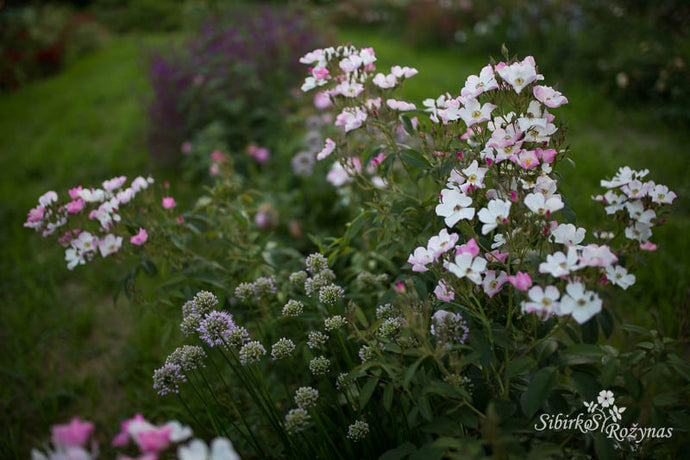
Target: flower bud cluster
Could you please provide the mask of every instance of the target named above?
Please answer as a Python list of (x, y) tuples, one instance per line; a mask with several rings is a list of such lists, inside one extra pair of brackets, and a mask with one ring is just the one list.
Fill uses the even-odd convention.
[(258, 362), (266, 354), (266, 350), (263, 346), (259, 341), (251, 341), (243, 345), (239, 353), (239, 359), (242, 364), (245, 365)]
[(309, 368), (313, 375), (323, 375), (327, 374), (330, 370), (331, 365), (331, 361), (327, 358), (323, 356), (318, 356), (309, 361)]
[(253, 299), (258, 300), (265, 299), (276, 292), (275, 280), (274, 277), (259, 277), (253, 283), (244, 282), (238, 285), (235, 290), (235, 295), (240, 301), (247, 302)]
[(295, 349), (296, 348), (294, 343), (292, 340), (285, 338), (281, 338), (272, 346), (271, 355), (274, 360), (284, 359), (290, 356)]
[(436, 337), (440, 344), (445, 347), (449, 348), (454, 344), (464, 344), (468, 338), (469, 330), (466, 323), (463, 319), (461, 313), (454, 313), (443, 310), (439, 310), (431, 317), (431, 334)]

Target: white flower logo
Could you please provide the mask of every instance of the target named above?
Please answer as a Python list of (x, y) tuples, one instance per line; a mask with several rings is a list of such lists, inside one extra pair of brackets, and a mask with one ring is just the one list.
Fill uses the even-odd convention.
[(597, 398), (598, 403), (604, 408), (615, 405), (614, 404), (614, 398), (613, 393), (609, 390), (601, 390)]

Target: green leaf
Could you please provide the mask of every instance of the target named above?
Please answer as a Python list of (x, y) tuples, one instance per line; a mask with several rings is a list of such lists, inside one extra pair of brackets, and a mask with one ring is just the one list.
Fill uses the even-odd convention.
[(598, 346), (590, 344), (575, 344), (564, 349), (561, 353), (561, 362), (565, 365), (572, 365), (592, 363), (601, 363), (602, 359), (605, 355), (605, 352)]
[(457, 436), (460, 432), (460, 427), (457, 421), (450, 418), (440, 417), (436, 417), (432, 422), (421, 426), (419, 429), (424, 432), (442, 436), (451, 436), (449, 437)]
[(619, 366), (619, 359), (610, 359), (602, 368), (600, 376), (600, 383), (603, 388), (607, 388), (611, 386), (618, 372)]
[(631, 371), (626, 371), (623, 376), (626, 384), (626, 387), (631, 396), (637, 401), (641, 396), (642, 391), (642, 387), (640, 382)]
[(564, 206), (561, 210), (561, 214), (562, 214), (567, 223), (575, 224), (576, 220), (576, 215), (572, 207), (569, 202), (564, 198), (566, 197), (562, 197), (562, 200), (564, 204)]
[(373, 378), (369, 378), (369, 379), (360, 392), (360, 409), (363, 409), (367, 404), (374, 392), (378, 383), (378, 379), (371, 377)]
[(388, 384), (390, 385), (387, 385), (384, 391), (383, 398), (383, 404), (386, 411), (390, 411), (391, 410), (394, 392), (394, 389), (393, 384)]
[(601, 387), (596, 378), (589, 374), (584, 372), (579, 372), (575, 371), (570, 374), (569, 379), (572, 385), (585, 400), (594, 400), (601, 389)]
[(470, 400), (471, 398), (465, 389), (445, 382), (433, 381), (426, 385), (423, 390), (424, 394), (432, 393), (440, 395), (449, 398), (457, 399), (462, 400)]
[(510, 379), (515, 376), (525, 372), (537, 364), (534, 359), (527, 355), (522, 355), (517, 358), (510, 361), (506, 367), (504, 375), (504, 379)]
[(400, 152), (400, 156), (401, 160), (410, 166), (415, 167), (421, 169), (431, 169), (431, 164), (420, 153), (414, 150), (410, 149), (405, 149)]
[(347, 229), (344, 240), (346, 244), (358, 235), (363, 226), (371, 215), (371, 211), (365, 211), (359, 215), (352, 221), (347, 224)]
[(688, 381), (690, 381), (690, 367), (688, 364), (675, 354), (668, 354), (668, 362), (669, 366), (673, 368), (676, 372)]
[(433, 421), (433, 413), (430, 405), (429, 400), (426, 396), (421, 396), (417, 402), (420, 412), (425, 419), (430, 422)]
[(556, 369), (552, 367), (546, 367), (536, 372), (533, 377), (528, 387), (526, 398), (526, 406), (525, 408), (527, 417), (532, 417), (541, 407), (548, 397), (550, 393), (557, 383), (557, 376)]
[(363, 327), (368, 328), (369, 324), (369, 323), (365, 314), (362, 310), (358, 305), (354, 304), (353, 308), (354, 308), (355, 315), (356, 317), (363, 326)]
[(598, 322), (594, 319), (590, 319), (590, 320), (580, 325), (582, 337), (583, 342), (591, 344), (595, 344), (598, 340), (599, 331), (599, 327)]
[(413, 135), (414, 135), (415, 131), (411, 121), (409, 117), (407, 115), (403, 114), (400, 117), (405, 130), (408, 134)]
[(651, 336), (650, 331), (646, 328), (635, 325), (629, 324), (622, 324), (620, 327), (625, 330), (631, 332), (632, 332), (646, 336)]
[(152, 277), (154, 277), (158, 272), (156, 265), (151, 261), (147, 259), (141, 259), (140, 264), (141, 267), (144, 272), (148, 275)]
[(444, 449), (435, 448), (431, 445), (427, 445), (422, 447), (411, 454), (410, 460), (435, 460), (443, 458)]
[(379, 460), (398, 460), (402, 459), (407, 456), (416, 449), (415, 445), (409, 442), (407, 442), (393, 449), (387, 451), (379, 457)]
[(661, 393), (663, 394), (658, 394), (653, 397), (653, 402), (655, 406), (660, 407), (668, 406), (676, 404), (678, 401), (678, 396), (674, 393)]
[(419, 366), (428, 356), (423, 356), (418, 358), (413, 365), (409, 367), (405, 373), (403, 384), (404, 388), (408, 388), (410, 383), (414, 376)]
[(601, 460), (614, 460), (618, 458), (615, 452), (613, 447), (612, 440), (604, 436), (604, 434), (598, 432), (594, 434), (594, 446), (597, 458)]

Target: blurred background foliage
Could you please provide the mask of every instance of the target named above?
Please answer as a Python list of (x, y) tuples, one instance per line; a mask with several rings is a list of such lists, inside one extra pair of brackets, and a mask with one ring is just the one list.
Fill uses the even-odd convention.
[[(374, 0), (274, 2), (236, 2), (177, 0), (92, 0), (29, 3), (5, 0), (0, 11), (0, 219), (0, 243), (4, 249), (0, 261), (0, 397), (0, 458), (26, 458), (29, 447), (44, 437), (48, 426), (81, 412), (108, 430), (136, 411), (169, 417), (176, 411), (154, 395), (149, 378), (167, 351), (179, 343), (179, 310), (156, 304), (158, 279), (141, 278), (142, 301), (111, 300), (124, 269), (110, 264), (92, 264), (72, 273), (65, 270), (62, 252), (21, 227), (27, 211), (44, 190), (63, 191), (78, 184), (93, 185), (111, 176), (153, 173), (161, 186), (168, 179), (181, 208), (193, 204), (209, 183), (210, 154), (217, 149), (230, 158), (239, 183), (256, 199), (254, 213), (267, 212), (266, 238), (306, 253), (317, 248), (309, 233), (339, 235), (354, 213), (325, 181), (325, 166), (312, 163), (324, 140), (310, 100), (297, 91), (306, 69), (296, 61), (308, 49), (347, 41), (376, 48), (379, 68), (395, 64), (416, 66), (421, 72), (406, 85), (404, 96), (418, 103), (447, 91), (458, 93), (467, 75), (477, 72), (505, 44), (513, 55), (534, 55), (542, 73), (571, 100), (559, 113), (567, 125), (576, 168), (563, 172), (564, 194), (580, 198), (572, 204), (581, 223), (591, 226), (601, 218), (587, 197), (598, 192), (598, 181), (623, 164), (652, 169), (654, 177), (678, 193), (671, 220), (654, 233), (659, 247), (632, 291), (608, 301), (624, 319), (688, 343), (690, 310), (688, 285), (690, 209), (687, 203), (690, 161), (683, 148), (690, 117), (690, 5), (684, 0), (645, 1)], [(270, 148), (271, 159), (262, 165), (251, 160), (246, 149), (252, 143)], [(299, 154), (310, 174), (289, 173), (289, 166)], [(192, 145), (188, 156), (181, 152), (185, 141)], [(625, 335), (613, 336), (624, 347)]]

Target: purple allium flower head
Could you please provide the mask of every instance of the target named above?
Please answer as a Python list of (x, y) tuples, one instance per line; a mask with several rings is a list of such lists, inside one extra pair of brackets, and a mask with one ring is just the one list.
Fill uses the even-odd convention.
[(165, 395), (171, 393), (179, 393), (179, 382), (185, 382), (186, 378), (180, 365), (171, 363), (166, 363), (160, 368), (155, 370), (153, 376), (153, 389), (155, 389), (159, 395)]
[(236, 327), (231, 315), (225, 312), (217, 311), (210, 311), (201, 321), (198, 330), (200, 339), (207, 343), (210, 347), (219, 346), (224, 346), (231, 333)]

